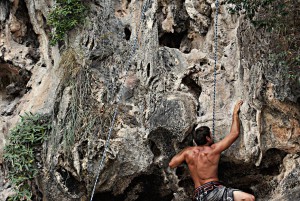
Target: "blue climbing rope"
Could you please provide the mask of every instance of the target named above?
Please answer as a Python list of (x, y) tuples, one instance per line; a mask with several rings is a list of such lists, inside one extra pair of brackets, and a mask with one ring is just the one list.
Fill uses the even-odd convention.
[(217, 53), (218, 43), (217, 39), (218, 31), (218, 16), (219, 2), (220, 1), (216, 0), (215, 4), (216, 8), (215, 25), (215, 30), (214, 39), (215, 47), (214, 62), (215, 60), (214, 67), (214, 83), (213, 104), (213, 120), (212, 133), (212, 137), (214, 140), (215, 132), (215, 120), (216, 96), (216, 80), (217, 62)]
[[(107, 149), (109, 148), (110, 144), (110, 140), (113, 128), (115, 123), (116, 117), (118, 114), (118, 107), (120, 103), (120, 99), (121, 100), (124, 93), (124, 88), (123, 86), (120, 92), (117, 97), (115, 110), (114, 111), (113, 115), (112, 120), (108, 134), (105, 144), (101, 160), (98, 167), (96, 175), (97, 175), (93, 188), (91, 196), (90, 201), (92, 201), (99, 178), (101, 170), (105, 160), (106, 156)], [(146, 9), (149, 5), (151, 0), (146, 0), (142, 8), (140, 19), (140, 22), (136, 31), (136, 36), (133, 42), (132, 52), (131, 53), (127, 64), (125, 70), (125, 79), (131, 66), (131, 59), (134, 55), (136, 53), (138, 40), (138, 34), (140, 30), (141, 23), (143, 20), (145, 16), (145, 13)]]

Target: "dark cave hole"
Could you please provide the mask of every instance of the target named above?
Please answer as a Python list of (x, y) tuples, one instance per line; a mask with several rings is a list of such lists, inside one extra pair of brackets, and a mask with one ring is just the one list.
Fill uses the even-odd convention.
[[(194, 189), (194, 185), (193, 181), (189, 175), (184, 176), (186, 177), (181, 178), (179, 182), (178, 183), (179, 187), (183, 187), (185, 189), (187, 196), (191, 198), (193, 197)], [(187, 167), (186, 169), (188, 169)]]
[(56, 171), (61, 175), (63, 181), (61, 182), (68, 188), (68, 192), (72, 194), (77, 195), (82, 194), (85, 188), (84, 187), (85, 185), (80, 183), (73, 175), (63, 168), (61, 168)]
[(185, 169), (184, 166), (180, 166), (176, 168), (176, 174), (179, 179), (181, 178), (184, 173)]
[(262, 182), (262, 175), (257, 174), (259, 173), (259, 172), (257, 168), (253, 165), (245, 164), (240, 163), (240, 164), (228, 161), (223, 161), (222, 158), (219, 164), (219, 178), (227, 187), (236, 188), (245, 192), (253, 194), (254, 193), (250, 187), (259, 183)]
[(191, 77), (192, 76), (186, 76), (182, 79), (182, 83), (188, 87), (196, 97), (199, 97), (201, 94), (202, 90), (201, 86), (198, 85)]
[(9, 75), (2, 72), (0, 72), (0, 90), (3, 91), (4, 91), (7, 86), (11, 83), (11, 79)]
[(13, 65), (9, 62), (4, 62), (1, 58), (0, 60), (0, 92), (7, 95), (11, 97), (16, 97), (25, 93), (26, 93), (26, 85), (29, 80), (30, 80), (31, 76), (31, 72), (26, 70), (27, 69), (20, 69), (20, 68)]
[(128, 7), (128, 6), (131, 2), (131, 0), (128, 0), (127, 9)]
[[(261, 165), (257, 167), (253, 164), (238, 162), (229, 161), (228, 158), (224, 157), (221, 158), (219, 166), (219, 179), (226, 185), (230, 187), (239, 189), (249, 193), (253, 194), (259, 198), (263, 198), (265, 199), (269, 196), (271, 191), (273, 190), (273, 186), (271, 184), (272, 179), (278, 175), (279, 175), (282, 162), (287, 153), (281, 150), (275, 149), (269, 149), (263, 156)], [(251, 190), (256, 188), (256, 191)]]
[(159, 39), (159, 45), (162, 46), (166, 46), (171, 48), (175, 48), (179, 49), (181, 44), (181, 42), (184, 37), (187, 33), (185, 32), (181, 33), (164, 33)]
[(200, 114), (200, 109), (201, 109), (200, 105), (197, 105), (196, 109), (198, 116), (203, 116), (201, 112)]
[(204, 61), (200, 61), (200, 66), (202, 66), (206, 64), (208, 62)]
[(188, 197), (192, 197), (193, 196), (194, 188), (194, 184), (192, 179), (190, 175), (190, 173), (188, 167), (186, 163), (184, 163), (176, 168), (176, 176), (177, 176), (179, 181), (178, 184), (179, 187), (183, 187), (184, 188), (186, 193), (187, 193)]
[(151, 140), (149, 140), (150, 149), (154, 155), (156, 157), (160, 156), (161, 152), (160, 151), (156, 145), (155, 142), (154, 142)]
[(131, 0), (127, 0), (126, 5), (126, 9), (128, 9), (131, 2)]
[(148, 63), (147, 68), (147, 77), (150, 77), (150, 63)]
[(30, 21), (30, 18), (28, 14), (29, 12), (26, 5), (25, 1), (19, 1), (18, 9), (17, 9), (16, 13), (16, 17), (17, 19), (22, 21), (22, 23), (25, 23), (27, 28), (26, 34), (22, 38), (20, 42), (28, 47), (30, 46), (33, 48), (38, 48), (40, 44), (39, 43), (38, 37), (36, 33), (35, 33), (32, 25)]
[(280, 166), (282, 163), (283, 158), (288, 154), (284, 151), (274, 148), (267, 150), (262, 159), (261, 169), (261, 173), (264, 175), (276, 176), (277, 175), (280, 173)]
[(94, 195), (93, 201), (122, 201), (126, 200), (137, 201), (154, 201), (158, 200), (163, 201), (170, 201), (174, 198), (173, 193), (171, 190), (166, 188), (164, 183), (164, 179), (162, 175), (159, 174), (159, 170), (157, 170), (157, 174), (141, 175), (133, 179), (129, 186), (128, 186), (123, 194), (119, 195), (115, 195), (111, 192), (98, 193)]
[(126, 40), (130, 40), (131, 34), (131, 30), (127, 27), (124, 28), (125, 38)]

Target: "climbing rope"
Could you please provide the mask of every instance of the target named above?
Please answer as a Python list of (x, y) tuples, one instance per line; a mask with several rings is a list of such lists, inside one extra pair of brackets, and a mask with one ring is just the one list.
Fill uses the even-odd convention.
[[(106, 142), (104, 148), (101, 160), (98, 167), (96, 175), (97, 175), (96, 178), (93, 188), (91, 196), (90, 201), (92, 201), (99, 178), (100, 174), (100, 172), (104, 163), (106, 156), (107, 149), (108, 149), (110, 144), (110, 140), (112, 132), (118, 111), (118, 107), (120, 103), (120, 99), (121, 100), (124, 93), (124, 87), (122, 87), (119, 94), (118, 94), (116, 102), (116, 106), (114, 111), (111, 124), (109, 130)], [(136, 31), (136, 36), (133, 42), (132, 52), (131, 53), (129, 58), (128, 63), (126, 66), (125, 73), (125, 81), (127, 76), (127, 75), (131, 65), (131, 59), (134, 55), (136, 53), (138, 40), (138, 36), (140, 29), (141, 23), (143, 20), (145, 16), (145, 13), (146, 9), (149, 5), (151, 0), (146, 0), (142, 8), (140, 19), (138, 27)]]
[(215, 4), (216, 8), (215, 25), (215, 32), (214, 36), (215, 50), (214, 59), (215, 63), (214, 64), (214, 83), (213, 104), (213, 120), (212, 133), (212, 137), (214, 140), (215, 132), (215, 118), (216, 96), (216, 80), (217, 62), (217, 53), (218, 43), (217, 39), (218, 27), (217, 21), (218, 23), (218, 14), (219, 2), (220, 1), (216, 0)]

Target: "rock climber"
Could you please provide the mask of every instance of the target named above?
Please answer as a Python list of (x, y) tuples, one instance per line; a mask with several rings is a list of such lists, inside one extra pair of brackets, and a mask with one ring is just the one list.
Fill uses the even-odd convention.
[(253, 195), (240, 191), (241, 190), (226, 187), (218, 180), (218, 165), (220, 158), (221, 152), (228, 148), (235, 142), (239, 135), (240, 129), (239, 110), (244, 101), (240, 100), (236, 104), (233, 111), (232, 123), (230, 133), (222, 140), (216, 143), (214, 143), (209, 127), (205, 126), (199, 127), (193, 134), (193, 139), (197, 146), (189, 147), (186, 148), (173, 157), (169, 164), (169, 167), (174, 168), (185, 162), (186, 162), (189, 168), (191, 176), (195, 185), (194, 200), (197, 201), (252, 201), (256, 200)]

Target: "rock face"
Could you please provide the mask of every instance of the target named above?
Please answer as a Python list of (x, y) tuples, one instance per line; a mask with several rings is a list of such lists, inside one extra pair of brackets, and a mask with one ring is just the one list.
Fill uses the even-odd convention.
[[(193, 184), (185, 164), (174, 170), (169, 170), (168, 164), (172, 156), (186, 146), (192, 145), (191, 134), (196, 126), (207, 125), (212, 127), (213, 84), (214, 74), (214, 17), (216, 13), (214, 2), (209, 0), (174, 0), (115, 1), (107, 0), (84, 1), (90, 9), (83, 25), (70, 32), (62, 46), (49, 47), (49, 28), (46, 22), (54, 1), (48, 0), (29, 1), (8, 0), (0, 2), (0, 110), (0, 165), (2, 166), (3, 147), (7, 142), (9, 131), (16, 123), (24, 112), (52, 114), (52, 131), (43, 147), (43, 168), (36, 180), (38, 192), (35, 196), (35, 200), (89, 200), (98, 174), (99, 178), (95, 187), (94, 200), (167, 200), (182, 201), (191, 199), (193, 192)], [(241, 17), (233, 16), (228, 13), (226, 5), (221, 2), (219, 18), (216, 108), (216, 141), (222, 139), (230, 130), (232, 109), (237, 100), (244, 99), (240, 117), (242, 126), (240, 137), (222, 156), (219, 171), (220, 179), (230, 186), (253, 194), (260, 200), (300, 200), (299, 188), (300, 114), (299, 81), (292, 85), (283, 70), (268, 61), (267, 57), (270, 52), (271, 34), (253, 28), (251, 24)], [(3, 168), (0, 173), (0, 198), (4, 200), (12, 192), (5, 177)]]

